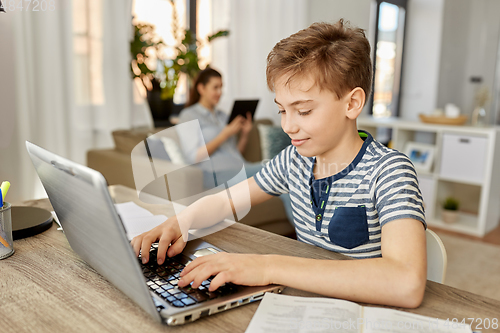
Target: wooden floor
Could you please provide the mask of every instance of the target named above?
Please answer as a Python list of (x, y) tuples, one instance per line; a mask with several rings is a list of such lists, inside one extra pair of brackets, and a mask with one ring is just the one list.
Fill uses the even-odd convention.
[(483, 237), (479, 237), (456, 232), (438, 228), (436, 227), (432, 227), (432, 230), (436, 230), (443, 233), (449, 234), (455, 236), (469, 239), (479, 241), (486, 243), (497, 245), (500, 245), (500, 225), (495, 229), (494, 229)]

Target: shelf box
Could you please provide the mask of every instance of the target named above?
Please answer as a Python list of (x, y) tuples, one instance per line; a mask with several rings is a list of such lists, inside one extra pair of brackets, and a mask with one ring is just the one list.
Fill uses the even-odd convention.
[(446, 132), (443, 136), (443, 142), (441, 152), (441, 159), (440, 176), (447, 179), (461, 179), (473, 183), (483, 183), (487, 153), (487, 147), (488, 139), (484, 137), (465, 135), (447, 134)]

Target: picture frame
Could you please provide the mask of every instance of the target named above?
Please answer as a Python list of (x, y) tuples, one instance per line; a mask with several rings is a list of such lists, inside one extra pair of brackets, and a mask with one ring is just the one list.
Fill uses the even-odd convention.
[(405, 146), (405, 153), (414, 165), (416, 170), (426, 172), (431, 172), (432, 164), (434, 159), (435, 149), (434, 145), (416, 142), (408, 142)]

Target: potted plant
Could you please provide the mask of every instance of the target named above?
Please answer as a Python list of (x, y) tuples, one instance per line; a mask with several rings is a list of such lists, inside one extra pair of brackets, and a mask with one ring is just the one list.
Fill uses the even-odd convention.
[(457, 222), (459, 217), (458, 212), (459, 205), (459, 201), (456, 199), (452, 197), (447, 197), (443, 204), (442, 218), (445, 223), (449, 223), (449, 224)]
[(229, 35), (228, 30), (222, 30), (208, 37), (206, 41), (196, 39), (195, 34), (188, 29), (181, 31), (178, 26), (177, 15), (174, 4), (174, 0), (170, 0), (173, 7), (172, 26), (173, 37), (179, 42), (174, 48), (175, 57), (166, 58), (164, 50), (168, 46), (155, 34), (153, 25), (139, 23), (134, 26), (134, 38), (131, 42), (132, 63), (131, 67), (134, 78), (139, 77), (147, 91), (148, 99), (155, 125), (159, 123), (166, 124), (173, 109), (173, 98), (181, 73), (187, 75), (188, 89), (200, 70), (197, 50), (199, 46), (206, 42), (210, 43), (214, 39)]

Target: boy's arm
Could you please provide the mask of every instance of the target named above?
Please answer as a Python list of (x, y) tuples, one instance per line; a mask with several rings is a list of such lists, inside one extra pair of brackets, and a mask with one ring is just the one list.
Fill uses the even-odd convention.
[(354, 260), (321, 260), (275, 255), (219, 254), (198, 258), (186, 267), (181, 274), (182, 278), (178, 286), (184, 286), (194, 280), (193, 287), (198, 287), (202, 281), (213, 275), (216, 275), (210, 286), (211, 291), (226, 282), (248, 285), (264, 285), (272, 283), (283, 285), (328, 296), (362, 302), (412, 308), (419, 306), (423, 298), (426, 282), (426, 245), (425, 230), (421, 222), (413, 219), (403, 219), (385, 224), (382, 228), (382, 258)]
[(235, 185), (230, 188), (231, 199), (228, 200), (228, 195), (226, 190), (201, 198), (189, 206), (176, 216), (170, 218), (160, 225), (132, 239), (131, 243), (137, 256), (142, 249), (142, 260), (145, 264), (149, 259), (149, 251), (151, 244), (157, 241), (159, 242), (158, 253), (158, 263), (162, 264), (168, 251), (168, 256), (172, 257), (182, 252), (185, 246), (189, 229), (196, 229), (209, 227), (227, 218), (232, 218), (235, 211), (240, 212), (249, 210), (248, 203), (252, 206), (256, 205), (273, 197), (266, 193), (258, 186), (253, 177), (250, 178)]

